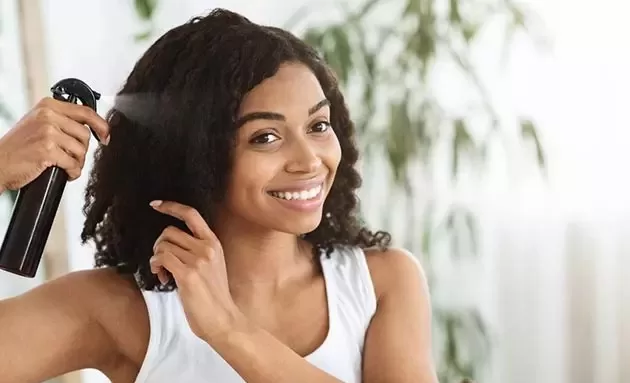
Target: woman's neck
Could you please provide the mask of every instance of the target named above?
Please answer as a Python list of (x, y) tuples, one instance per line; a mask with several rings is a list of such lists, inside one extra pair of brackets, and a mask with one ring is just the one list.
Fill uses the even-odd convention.
[(222, 225), (214, 230), (221, 243), (224, 252), (229, 284), (233, 297), (240, 296), (244, 298), (248, 296), (267, 297), (271, 298), (287, 288), (303, 282), (306, 277), (313, 275), (314, 267), (312, 252), (312, 246), (294, 234), (252, 228), (237, 227), (233, 225)]

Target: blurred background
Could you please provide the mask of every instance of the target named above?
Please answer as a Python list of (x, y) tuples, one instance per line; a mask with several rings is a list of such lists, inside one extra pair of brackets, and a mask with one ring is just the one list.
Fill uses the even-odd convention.
[[(293, 1), (129, 0), (0, 0), (0, 128), (3, 133), (62, 77), (78, 77), (103, 94), (98, 111), (104, 115), (136, 60), (161, 33), (217, 6), (242, 13), (253, 21), (284, 27), (302, 37), (322, 52), (341, 80), (357, 128), (362, 152), (362, 213), (370, 226), (391, 230), (396, 244), (410, 249), (421, 261), (429, 277), (434, 309), (435, 351), (441, 382), (454, 382), (466, 376), (485, 383), (522, 382), (553, 383), (628, 382), (630, 353), (630, 256), (630, 206), (624, 170), (630, 161), (628, 114), (621, 111), (628, 105), (630, 84), (630, 24), (623, 23), (630, 12), (630, 3), (623, 0), (578, 1), (564, 0), (303, 0)], [(92, 247), (79, 244), (86, 173), (68, 186), (39, 271), (33, 280), (0, 273), (0, 298), (17, 295), (44, 281), (71, 271), (92, 267)], [(96, 371), (84, 371), (55, 379), (55, 383), (95, 383), (108, 381)], [(0, 195), (0, 235), (7, 229), (14, 194)]]

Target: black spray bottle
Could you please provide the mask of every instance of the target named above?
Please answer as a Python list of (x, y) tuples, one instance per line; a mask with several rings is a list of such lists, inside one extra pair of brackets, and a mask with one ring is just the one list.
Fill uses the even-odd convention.
[[(43, 254), (44, 249), (68, 179), (67, 173), (59, 167), (50, 167), (30, 183), (19, 190), (10, 221), (0, 251), (0, 269), (22, 276), (31, 278), (35, 276)], [(100, 98), (100, 94), (94, 91), (82, 81), (74, 78), (68, 78), (58, 82), (51, 89), (54, 98), (61, 101), (82, 104), (96, 111), (96, 101)], [(92, 131), (93, 135), (98, 139), (97, 135)]]

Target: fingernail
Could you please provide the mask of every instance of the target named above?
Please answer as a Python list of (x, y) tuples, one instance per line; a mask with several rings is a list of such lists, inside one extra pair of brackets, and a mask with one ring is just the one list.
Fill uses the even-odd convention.
[(162, 286), (165, 286), (167, 284), (168, 284), (169, 279), (164, 270), (160, 270), (157, 274), (158, 279), (160, 282)]
[(155, 207), (153, 208), (159, 207), (162, 203), (164, 201), (158, 200), (154, 200), (150, 202), (150, 206)]
[(107, 146), (109, 144), (111, 137), (109, 134), (105, 139), (103, 143)]

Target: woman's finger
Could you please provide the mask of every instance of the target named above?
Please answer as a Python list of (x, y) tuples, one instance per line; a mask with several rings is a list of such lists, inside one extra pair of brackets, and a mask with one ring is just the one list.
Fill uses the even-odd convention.
[(165, 201), (155, 200), (149, 204), (156, 210), (162, 213), (167, 214), (184, 222), (196, 238), (205, 240), (216, 241), (218, 244), (218, 239), (201, 216), (197, 210), (189, 206), (172, 201)]
[(162, 232), (155, 242), (154, 249), (157, 244), (162, 241), (166, 241), (171, 242), (175, 244), (188, 251), (192, 250), (195, 246), (195, 242), (197, 239), (191, 236), (184, 231), (174, 226), (167, 226)]
[(161, 283), (166, 284), (168, 281), (164, 272), (164, 270), (168, 270), (174, 277), (176, 280), (179, 275), (183, 275), (186, 267), (174, 254), (167, 252), (162, 251), (152, 256), (149, 261), (151, 270), (152, 273), (157, 274), (159, 279)]
[(197, 256), (176, 244), (171, 242), (167, 240), (162, 240), (155, 244), (154, 251), (155, 254), (164, 253), (168, 253), (174, 255), (185, 266), (189, 266), (194, 265), (196, 260)]

